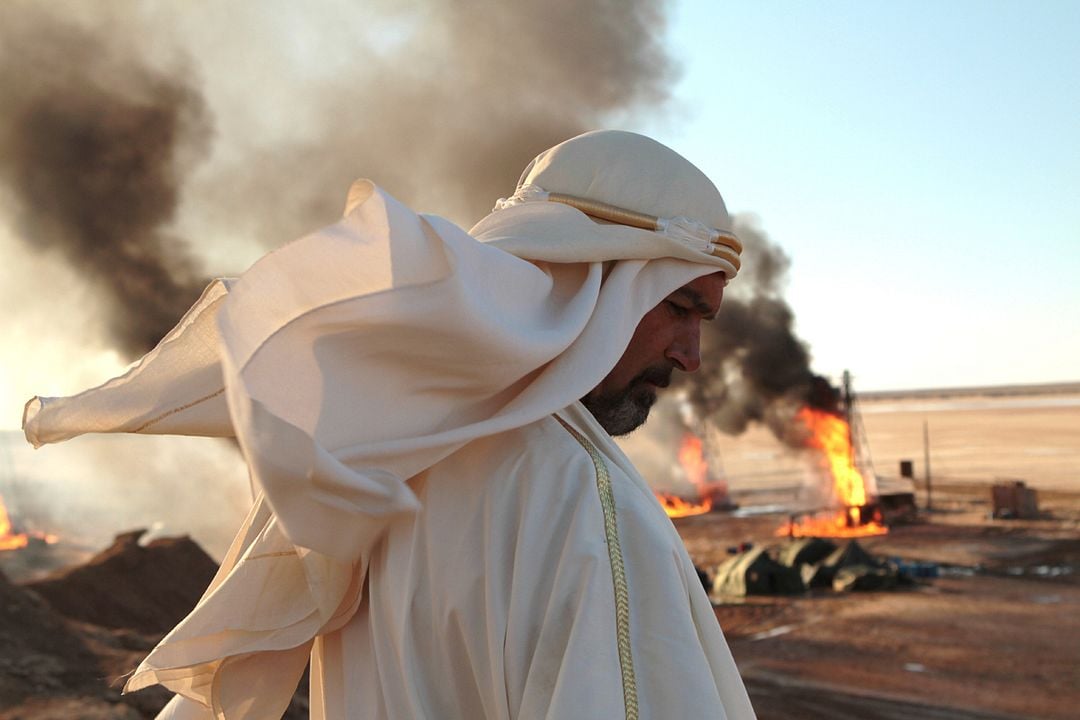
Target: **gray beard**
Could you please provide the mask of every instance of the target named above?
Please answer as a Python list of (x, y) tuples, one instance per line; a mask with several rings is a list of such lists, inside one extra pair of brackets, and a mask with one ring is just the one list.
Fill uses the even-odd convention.
[(635, 383), (621, 393), (613, 393), (606, 395), (587, 395), (581, 399), (582, 404), (587, 408), (601, 426), (612, 436), (620, 436), (628, 434), (645, 423), (652, 405), (656, 402), (656, 396), (652, 389), (642, 383)]

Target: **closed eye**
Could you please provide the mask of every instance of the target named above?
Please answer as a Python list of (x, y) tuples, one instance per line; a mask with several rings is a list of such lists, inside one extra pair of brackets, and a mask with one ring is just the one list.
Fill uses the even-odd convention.
[(687, 317), (690, 313), (690, 309), (683, 307), (672, 301), (667, 301), (667, 305), (669, 306), (671, 312), (677, 317), (682, 318)]

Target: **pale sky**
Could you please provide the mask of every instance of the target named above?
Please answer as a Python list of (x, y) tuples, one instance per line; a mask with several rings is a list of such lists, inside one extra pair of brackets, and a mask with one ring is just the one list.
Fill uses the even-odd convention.
[(864, 390), (1080, 380), (1080, 12), (1078, 2), (679, 2), (670, 31), (671, 50), (684, 66), (675, 110), (656, 134), (698, 163), (719, 186), (732, 210), (757, 214), (764, 231), (792, 257), (787, 297), (796, 314), (799, 334), (811, 345), (817, 371), (835, 376), (848, 367)]

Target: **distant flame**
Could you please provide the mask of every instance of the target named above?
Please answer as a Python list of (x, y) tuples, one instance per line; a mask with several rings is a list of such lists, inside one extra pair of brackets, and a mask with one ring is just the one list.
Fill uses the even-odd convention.
[(822, 465), (829, 473), (833, 482), (834, 495), (840, 507), (835, 511), (806, 518), (797, 523), (787, 523), (775, 532), (779, 536), (796, 536), (841, 537), (878, 535), (887, 533), (889, 529), (880, 522), (880, 516), (875, 512), (871, 518), (864, 518), (862, 509), (869, 501), (865, 480), (855, 465), (854, 451), (851, 444), (849, 424), (842, 418), (827, 412), (804, 407), (797, 414), (798, 420), (802, 422), (810, 433), (806, 446), (819, 450), (822, 454)]
[(702, 440), (692, 433), (686, 433), (677, 455), (678, 462), (683, 469), (689, 481), (699, 488), (705, 484), (708, 476), (708, 466), (704, 456), (704, 446)]
[(10, 518), (2, 499), (0, 499), (0, 551), (17, 549), (24, 547), (28, 544), (29, 540), (28, 536), (24, 533), (13, 533)]
[(673, 494), (659, 491), (655, 493), (666, 513), (670, 517), (683, 517), (708, 513), (713, 507), (715, 498), (726, 496), (726, 487), (724, 483), (710, 481), (708, 463), (705, 457), (704, 445), (701, 439), (692, 433), (687, 432), (684, 437), (677, 455), (678, 462), (687, 480), (695, 487), (697, 498), (692, 500), (686, 499)]
[(664, 509), (665, 513), (670, 517), (683, 517), (702, 514), (709, 512), (712, 508), (712, 497), (706, 497), (697, 502), (689, 501), (673, 494), (662, 492), (655, 492), (656, 495)]
[(6, 507), (0, 497), (0, 551), (16, 550), (27, 546), (32, 537), (50, 544), (57, 542), (58, 538), (54, 535), (34, 532), (29, 534), (24, 532), (15, 533)]

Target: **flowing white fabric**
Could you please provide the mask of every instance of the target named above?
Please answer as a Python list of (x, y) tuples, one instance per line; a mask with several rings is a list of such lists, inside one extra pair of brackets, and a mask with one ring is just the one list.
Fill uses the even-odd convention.
[[(587, 452), (553, 416), (532, 424), (472, 442), (410, 482), (424, 505), (420, 513), (395, 520), (371, 555), (370, 592), (353, 618), (338, 631), (321, 635), (315, 643), (321, 671), (313, 674), (312, 715), (319, 718), (430, 718), (451, 719), (615, 718), (624, 716), (624, 689), (616, 638), (615, 595), (596, 471)], [(679, 536), (642, 478), (586, 410), (577, 403), (557, 414), (594, 443), (604, 457), (615, 499), (620, 550), (625, 560), (630, 604), (630, 634), (638, 710), (641, 718), (753, 718), (753, 712), (709, 602)]]
[(158, 347), (122, 377), (71, 399), (32, 399), (24, 416), (26, 436), (37, 445), (88, 432), (131, 432), (236, 435), (259, 498), (201, 603), (142, 663), (127, 685), (129, 691), (159, 682), (185, 698), (168, 711), (190, 713), (195, 703), (216, 719), (277, 717), (284, 710), (316, 636), (335, 633), (357, 609), (372, 549), (389, 526), (417, 512), (420, 504), (408, 481), (472, 441), (537, 422), (587, 393), (616, 363), (643, 314), (674, 289), (718, 267), (707, 256), (699, 262), (663, 256), (625, 259), (604, 271), (599, 262), (555, 263), (528, 260), (527, 242), (512, 253), (481, 243), (444, 219), (417, 215), (365, 180), (354, 184), (342, 221), (267, 255), (236, 281), (215, 284)]
[[(368, 594), (345, 624), (319, 634), (312, 650), (311, 718), (406, 719), (612, 718), (624, 716), (624, 688), (615, 635), (614, 591), (595, 469), (587, 453), (552, 416), (526, 426), (474, 441), (410, 481), (422, 502), (422, 511), (395, 519), (372, 550)], [(712, 609), (683, 544), (644, 480), (588, 412), (577, 403), (557, 414), (598, 447), (611, 477), (629, 589), (634, 678), (639, 717), (752, 720), (754, 713)], [(166, 720), (205, 720), (214, 717), (206, 707), (178, 696), (159, 718)], [(298, 669), (307, 654), (296, 652)]]

